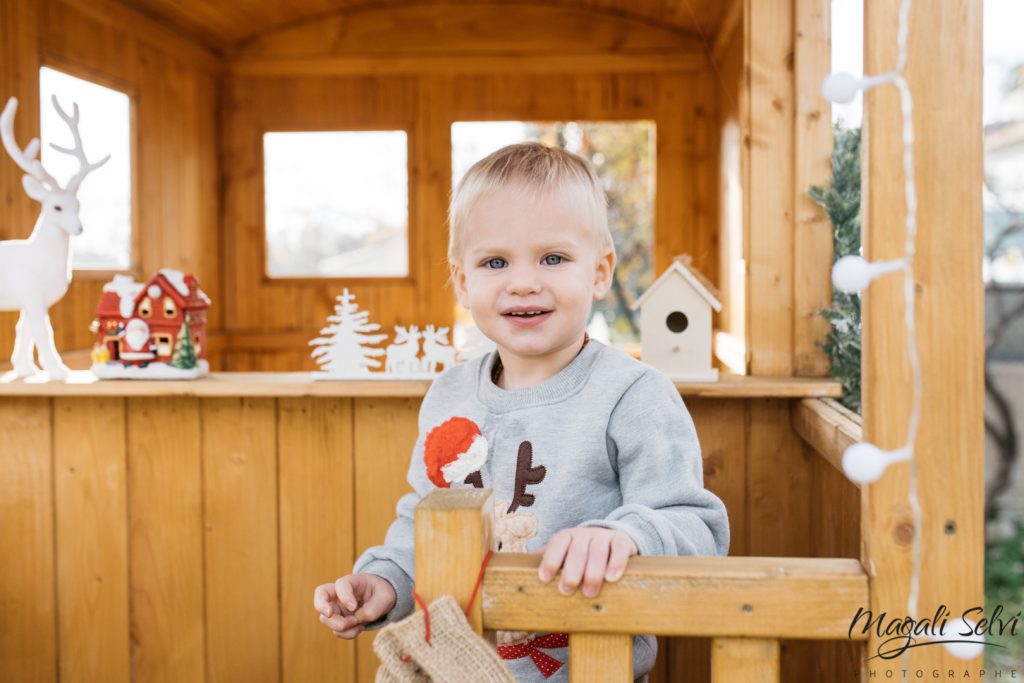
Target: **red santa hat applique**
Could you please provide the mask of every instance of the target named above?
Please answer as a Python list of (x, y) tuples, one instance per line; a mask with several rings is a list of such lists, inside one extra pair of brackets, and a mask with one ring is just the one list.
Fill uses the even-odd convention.
[(438, 487), (449, 488), (454, 483), (462, 483), (470, 475), (481, 470), (487, 456), (488, 445), (479, 428), (472, 420), (457, 416), (446, 421), (428, 432), (424, 447), (424, 459), (429, 479)]

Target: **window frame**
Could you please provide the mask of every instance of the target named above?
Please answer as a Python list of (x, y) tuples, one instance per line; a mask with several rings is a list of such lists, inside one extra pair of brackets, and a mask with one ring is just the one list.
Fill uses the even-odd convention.
[[(141, 248), (141, 227), (139, 198), (139, 141), (138, 118), (138, 87), (109, 73), (71, 61), (44, 49), (40, 55), (35, 83), (38, 101), (40, 93), (40, 71), (45, 67), (88, 82), (117, 91), (127, 96), (129, 100), (129, 181), (131, 226), (129, 244), (129, 266), (125, 269), (85, 269), (72, 267), (72, 280), (97, 281), (109, 281), (116, 275), (129, 275), (139, 281), (143, 276), (140, 260)], [(36, 120), (36, 132), (40, 133), (41, 123)]]
[[(362, 125), (351, 122), (319, 125), (281, 125), (265, 123), (256, 130), (258, 154), (260, 162), (258, 177), (259, 199), (259, 238), (258, 250), (261, 266), (260, 281), (262, 285), (278, 286), (317, 285), (336, 287), (352, 286), (356, 287), (400, 285), (416, 286), (418, 266), (413, 257), (413, 246), (419, 244), (419, 234), (414, 218), (418, 204), (413, 181), (414, 169), (414, 126), (409, 122), (384, 120)], [(311, 275), (276, 277), (269, 275), (267, 257), (266, 166), (265, 135), (269, 133), (345, 133), (350, 132), (404, 132), (406, 138), (407, 217), (406, 242), (407, 274), (403, 276), (387, 276), (377, 277), (367, 276), (345, 277), (332, 275), (320, 277)]]

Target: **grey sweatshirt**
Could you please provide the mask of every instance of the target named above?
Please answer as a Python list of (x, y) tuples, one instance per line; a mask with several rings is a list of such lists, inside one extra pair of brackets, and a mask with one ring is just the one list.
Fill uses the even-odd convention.
[[(400, 499), (383, 545), (367, 548), (352, 569), (381, 576), (393, 585), (398, 599), (392, 611), (365, 627), (370, 631), (405, 617), (413, 611), (414, 541), (413, 511), (420, 499), (438, 486), (462, 487), (479, 486), (492, 488), (499, 551), (540, 552), (554, 533), (567, 527), (596, 526), (624, 531), (634, 541), (640, 555), (726, 555), (729, 545), (728, 513), (720, 499), (704, 488), (700, 447), (694, 425), (674, 384), (667, 376), (619, 350), (591, 339), (567, 366), (540, 385), (504, 391), (489, 378), (497, 351), (445, 370), (434, 380), (421, 405), (418, 435), (407, 476), (413, 491)], [(530, 656), (504, 661), (518, 681), (545, 682), (568, 681), (568, 648), (543, 649), (544, 653), (565, 664), (546, 679)], [(655, 662), (658, 641), (651, 634), (634, 637), (634, 677), (643, 681)], [(525, 643), (527, 633), (498, 632), (498, 644)]]

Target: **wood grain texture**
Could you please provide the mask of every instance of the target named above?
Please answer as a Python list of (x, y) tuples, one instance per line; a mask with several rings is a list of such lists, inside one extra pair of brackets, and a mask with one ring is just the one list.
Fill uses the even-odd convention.
[(712, 643), (712, 683), (730, 683), (734, 681), (743, 681), (747, 683), (778, 683), (780, 679), (780, 650), (779, 641), (770, 639), (716, 638)]
[[(746, 352), (746, 249), (744, 213), (744, 197), (749, 194), (742, 163), (749, 157), (749, 117), (742, 107), (748, 99), (744, 67), (744, 39), (741, 15), (738, 28), (721, 48), (716, 50), (713, 65), (719, 80), (717, 94), (719, 115), (718, 230), (719, 287), (723, 309), (718, 316), (719, 328), (741, 342), (745, 354), (729, 365), (737, 372), (746, 372), (747, 363)], [(734, 4), (740, 8), (743, 4), (741, 0)]]
[(416, 591), (426, 605), (446, 594), (454, 596), (464, 610), (468, 609), (466, 616), (469, 626), (478, 634), (482, 634), (485, 619), (483, 606), (486, 602), (483, 586), (470, 606), (469, 602), (488, 551), (496, 551), (489, 561), (494, 562), (497, 552), (497, 539), (493, 537), (494, 511), (491, 489), (464, 488), (460, 489), (435, 489), (425, 496), (415, 508), (415, 577)]
[[(527, 553), (498, 553), (492, 558), (485, 576), (483, 594), (485, 604), (484, 627), (488, 629), (610, 633), (650, 633), (679, 636), (726, 636), (815, 639), (846, 639), (851, 616), (868, 598), (867, 575), (857, 560), (771, 557), (632, 557), (621, 581), (604, 584), (598, 597), (586, 598), (579, 591), (568, 597), (559, 594), (554, 584), (542, 584), (535, 577), (541, 556)], [(660, 597), (650, 601), (652, 592)], [(855, 633), (854, 638), (867, 638)]]
[(569, 657), (569, 678), (572, 683), (616, 683), (633, 680), (633, 635), (570, 633), (568, 653)]
[[(863, 502), (865, 562), (873, 576), (872, 610), (906, 613), (912, 566), (912, 537), (921, 537), (923, 555), (918, 617), (944, 604), (955, 614), (983, 603), (983, 472), (984, 428), (982, 231), (982, 173), (981, 106), (982, 4), (956, 0), (933, 6), (914, 5), (910, 14), (906, 78), (913, 98), (914, 148), (919, 231), (912, 263), (916, 340), (923, 380), (920, 423), (914, 447), (923, 526), (915, 524), (907, 498), (911, 464), (892, 465), (878, 482), (867, 487)], [(913, 395), (905, 325), (905, 277), (895, 275), (872, 282), (863, 297), (863, 439), (887, 450), (905, 444)], [(865, 120), (871, 123), (865, 139), (865, 259), (892, 259), (904, 253), (905, 218), (902, 121), (896, 87), (874, 88), (865, 99)], [(865, 73), (880, 73), (896, 66), (899, 1), (884, 0), (865, 4)], [(942, 647), (911, 650), (906, 666), (925, 669), (980, 668), (980, 659), (957, 661)], [(890, 667), (899, 676), (898, 666), (877, 665), (878, 678)], [(949, 325), (950, 311), (957, 311), (957, 325)], [(877, 651), (879, 639), (868, 643), (869, 652)]]
[(747, 329), (751, 374), (793, 374), (793, 189), (794, 185), (793, 124), (793, 0), (746, 0), (745, 9), (747, 51), (745, 61), (748, 75), (749, 117), (749, 163), (743, 185), (748, 204), (744, 213), (748, 243), (747, 260)]
[(831, 70), (831, 4), (820, 0), (793, 0), (794, 108), (793, 157), (794, 161), (793, 283), (793, 374), (823, 376), (829, 373), (829, 358), (817, 345), (825, 341), (830, 323), (817, 312), (831, 304), (832, 225), (826, 214), (808, 195), (809, 187), (830, 184), (832, 140), (831, 106), (821, 94), (821, 83)]
[[(321, 41), (330, 44), (338, 43), (352, 32), (354, 40), (364, 42), (371, 38), (389, 38), (389, 33), (410, 35), (409, 26), (387, 15), (375, 22), (368, 19), (381, 16), (379, 7), (354, 0), (267, 0), (257, 3), (230, 3), (212, 4), (198, 0), (140, 0), (135, 4), (213, 48), (229, 52), (234, 48), (265, 40), (264, 36), (280, 28), (319, 20), (328, 25), (323, 31), (313, 35)], [(586, 2), (557, 0), (546, 5), (568, 17), (584, 12), (624, 22), (648, 24), (651, 28), (684, 36), (702, 36), (711, 41), (724, 21), (728, 8), (727, 3), (709, 0), (590, 0)], [(467, 15), (466, 24), (472, 28), (477, 2), (429, 2), (405, 12), (428, 26), (439, 13), (452, 14), (452, 8)], [(500, 0), (483, 4), (483, 9), (494, 14), (512, 15), (521, 8), (521, 3)], [(339, 14), (355, 26), (350, 30), (346, 24), (338, 25), (331, 13)], [(557, 36), (552, 25), (539, 31), (542, 37)], [(503, 37), (494, 35), (496, 41)], [(612, 34), (622, 38), (626, 35)]]
[(142, 681), (206, 681), (206, 653), (203, 521), (203, 498), (200, 418), (198, 398), (130, 398), (127, 400), (128, 497), (130, 562), (132, 657), (132, 674)]
[[(354, 399), (353, 404), (354, 443), (353, 448), (353, 485), (352, 498), (355, 518), (352, 526), (355, 541), (352, 556), (341, 575), (348, 572), (356, 559), (368, 548), (384, 542), (388, 528), (395, 518), (396, 506), (400, 498), (411, 490), (407, 476), (418, 434), (418, 413), (421, 402), (418, 398), (382, 398)], [(357, 638), (358, 680), (371, 680), (380, 662), (372, 649), (371, 637)]]
[[(423, 397), (429, 388), (431, 380), (363, 380), (313, 381), (309, 373), (251, 372), (214, 373), (197, 380), (159, 380), (99, 381), (90, 372), (73, 372), (67, 382), (34, 383), (21, 380), (0, 381), (0, 396), (201, 396), (205, 397), (262, 396), (407, 397)], [(829, 378), (810, 378), (734, 375), (722, 373), (715, 383), (694, 383), (676, 382), (676, 387), (682, 396), (735, 399), (761, 397), (790, 398), (817, 397), (838, 397), (841, 392), (841, 384)]]
[(791, 410), (791, 422), (794, 430), (811, 447), (838, 471), (842, 473), (842, 457), (847, 448), (862, 439), (862, 431), (861, 422), (858, 416), (845, 409), (837, 402), (826, 399), (805, 399), (792, 405)]
[(0, 433), (3, 437), (3, 456), (0, 460), (0, 549), (6, 561), (0, 564), (0, 608), (4, 617), (0, 620), (0, 681), (57, 682), (57, 627), (58, 621), (55, 586), (55, 546), (53, 482), (52, 408), (50, 399), (32, 399), (0, 398)]
[(125, 400), (117, 398), (90, 399), (54, 398), (53, 420), (57, 565), (57, 596), (60, 613), (59, 628), (59, 676), (61, 681), (96, 681), (127, 682), (131, 680), (129, 613), (127, 506), (127, 460), (125, 448)]
[(278, 439), (280, 515), (280, 600), (282, 683), (328, 680), (373, 680), (356, 675), (356, 642), (336, 638), (318, 620), (312, 604), (314, 587), (350, 573), (356, 549), (354, 528), (356, 522), (352, 401), (340, 398), (322, 399), (284, 398), (278, 400)]
[(202, 418), (201, 437), (203, 485), (203, 509), (206, 645), (207, 680), (214, 681), (246, 680), (279, 681), (280, 611), (270, 608), (279, 601), (278, 476), (276, 402), (271, 398), (233, 398), (205, 399), (200, 404)]

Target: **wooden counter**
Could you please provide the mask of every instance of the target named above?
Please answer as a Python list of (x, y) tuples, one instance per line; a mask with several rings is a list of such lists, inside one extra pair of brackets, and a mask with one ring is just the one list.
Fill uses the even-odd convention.
[[(430, 384), (430, 380), (384, 380), (314, 381), (310, 372), (276, 373), (214, 373), (202, 379), (188, 381), (98, 380), (89, 371), (73, 371), (67, 382), (48, 382), (16, 380), (8, 376), (0, 377), (0, 396), (124, 396), (271, 397), (423, 397)], [(722, 373), (716, 383), (675, 383), (681, 395), (714, 398), (833, 398), (841, 396), (841, 385), (831, 378), (748, 376)]]
[[(349, 572), (356, 557), (368, 546), (382, 543), (400, 497), (408, 490), (406, 475), (418, 429), (418, 410), (430, 381), (312, 381), (310, 373), (217, 373), (196, 381), (99, 381), (82, 370), (67, 382), (0, 381), (0, 480), (3, 484), (0, 584), (5, 590), (5, 634), (16, 634), (36, 665), (73, 669), (90, 656), (90, 671), (131, 662), (138, 680), (203, 681), (204, 662), (214, 662), (240, 680), (264, 679), (260, 671), (287, 671), (289, 680), (372, 680), (377, 661), (369, 638), (340, 642), (320, 625), (312, 606), (312, 588)], [(790, 411), (803, 397), (838, 396), (840, 385), (828, 379), (725, 376), (716, 384), (678, 384), (702, 445), (705, 485), (721, 497), (729, 511), (733, 555), (807, 556), (837, 533), (834, 519), (821, 537), (811, 536), (812, 520), (822, 506), (821, 491), (835, 498), (840, 476), (824, 459), (814, 456), (790, 426)], [(856, 557), (856, 499), (844, 525), (853, 529), (845, 556)], [(28, 680), (15, 673), (16, 660), (0, 661), (0, 680)], [(672, 640), (677, 656), (707, 649)], [(90, 680), (128, 680), (128, 673), (107, 673)]]

